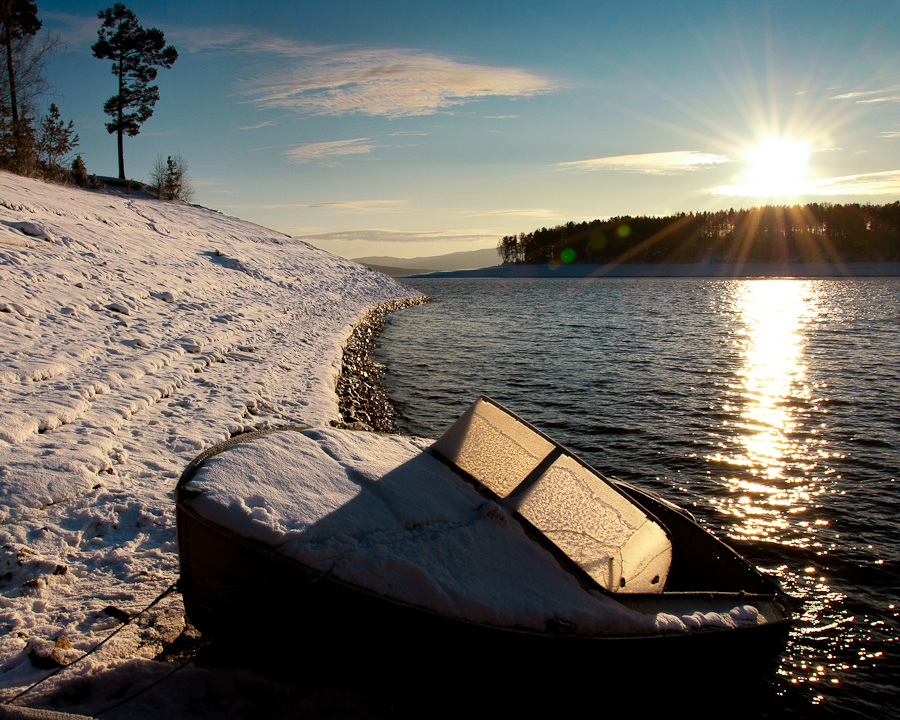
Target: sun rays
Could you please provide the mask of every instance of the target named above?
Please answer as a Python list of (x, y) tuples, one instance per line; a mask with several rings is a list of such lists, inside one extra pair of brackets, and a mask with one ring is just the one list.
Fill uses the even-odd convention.
[(804, 187), (804, 180), (808, 170), (809, 149), (806, 143), (785, 138), (766, 138), (745, 155), (749, 166), (746, 172), (746, 185), (748, 194), (763, 197), (777, 196), (781, 197), (799, 195)]

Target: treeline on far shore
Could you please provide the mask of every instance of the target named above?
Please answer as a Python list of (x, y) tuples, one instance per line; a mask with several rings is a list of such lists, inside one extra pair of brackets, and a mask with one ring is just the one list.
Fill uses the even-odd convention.
[(766, 206), (747, 209), (677, 214), (663, 217), (625, 216), (579, 223), (571, 221), (563, 225), (502, 237), (497, 249), (503, 263), (535, 264), (562, 263), (597, 264), (620, 263), (875, 262), (900, 262), (900, 201), (885, 205), (812, 203), (790, 206)]

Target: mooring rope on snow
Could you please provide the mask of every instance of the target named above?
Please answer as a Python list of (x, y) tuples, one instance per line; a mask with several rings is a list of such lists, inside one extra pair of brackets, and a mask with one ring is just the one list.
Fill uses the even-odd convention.
[[(70, 663), (60, 666), (13, 697), (5, 701), (3, 705), (11, 705), (15, 701), (22, 697), (63, 670), (71, 667), (94, 653), (115, 636), (177, 589), (178, 585), (176, 581), (155, 598), (152, 602), (136, 614), (128, 618), (116, 629), (92, 648)], [(105, 712), (112, 708), (107, 708), (100, 712)], [(121, 702), (111, 707), (117, 707)]]
[(176, 667), (164, 675), (158, 678), (134, 694), (119, 701), (99, 711), (93, 713), (93, 717), (97, 717), (132, 701), (141, 695), (155, 687), (185, 667), (193, 660), (193, 655), (185, 659)]

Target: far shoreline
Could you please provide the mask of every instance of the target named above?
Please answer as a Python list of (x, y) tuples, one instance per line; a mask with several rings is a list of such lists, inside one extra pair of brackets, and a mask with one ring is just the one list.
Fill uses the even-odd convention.
[(412, 274), (399, 277), (416, 278), (655, 278), (685, 277), (690, 278), (838, 278), (891, 277), (900, 276), (900, 262), (871, 262), (831, 263), (818, 262), (814, 263), (745, 263), (741, 264), (707, 263), (683, 264), (672, 263), (648, 264), (609, 264), (605, 265), (569, 264), (530, 265), (522, 264), (507, 264), (475, 269)]

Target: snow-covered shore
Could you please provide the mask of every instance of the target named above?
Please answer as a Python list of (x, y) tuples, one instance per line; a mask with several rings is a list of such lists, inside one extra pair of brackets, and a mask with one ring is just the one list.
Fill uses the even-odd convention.
[[(419, 294), (387, 277), (261, 227), (196, 206), (55, 186), (0, 172), (0, 564), (0, 699), (46, 674), (33, 665), (71, 660), (89, 649), (121, 622), (116, 615), (141, 609), (178, 578), (172, 489), (184, 466), (204, 448), (245, 430), (277, 424), (324, 426), (339, 418), (335, 387), (344, 339), (370, 306)], [(181, 631), (183, 621), (177, 605), (157, 611), (152, 622), (105, 646), (102, 656), (80, 664), (79, 675), (95, 674), (152, 656)]]

